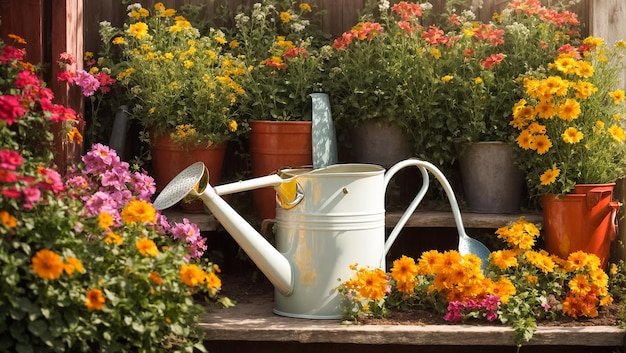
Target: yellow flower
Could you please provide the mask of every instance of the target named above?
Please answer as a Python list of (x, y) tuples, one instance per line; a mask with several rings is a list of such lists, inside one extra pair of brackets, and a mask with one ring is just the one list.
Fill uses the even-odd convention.
[(431, 48), (430, 51), (430, 55), (437, 59), (439, 59), (441, 57), (441, 53), (439, 49), (435, 48)]
[(455, 77), (451, 75), (446, 75), (441, 78), (441, 80), (445, 83), (446, 83), (450, 81)]
[(142, 255), (146, 256), (150, 256), (154, 257), (158, 255), (159, 251), (155, 243), (151, 240), (143, 236), (140, 240), (135, 243), (136, 248), (137, 248)]
[(565, 142), (571, 144), (575, 144), (579, 142), (583, 139), (584, 135), (584, 134), (573, 127), (570, 127), (565, 130), (565, 132), (561, 135), (564, 141)]
[(239, 42), (237, 40), (233, 40), (229, 42), (229, 47), (233, 49), (239, 47)]
[(81, 262), (77, 259), (73, 257), (68, 257), (65, 262), (64, 266), (64, 270), (68, 275), (72, 275), (75, 271), (77, 271), (84, 274), (85, 270)]
[(385, 296), (388, 284), (386, 275), (384, 271), (379, 268), (371, 270), (366, 270), (361, 272), (358, 279), (359, 287), (359, 293), (362, 297), (367, 298), (373, 300), (381, 300)]
[(122, 37), (118, 36), (113, 39), (112, 43), (116, 45), (121, 45), (125, 43), (125, 39)]
[(281, 12), (280, 14), (280, 18), (283, 23), (288, 23), (291, 19), (291, 15), (287, 12)]
[(491, 289), (492, 294), (500, 297), (501, 303), (507, 303), (510, 296), (516, 294), (516, 289), (512, 282), (508, 278), (501, 277), (498, 281), (493, 283), (493, 287)]
[(546, 153), (552, 147), (552, 143), (547, 135), (534, 135), (531, 144), (531, 149), (535, 150), (537, 153), (541, 155)]
[(83, 137), (82, 135), (76, 127), (72, 127), (72, 129), (67, 133), (67, 137), (69, 141), (72, 141), (77, 143), (78, 144), (82, 144), (83, 142)]
[(535, 110), (540, 118), (542, 118), (546, 119), (554, 117), (556, 113), (556, 108), (554, 104), (552, 102), (548, 101), (540, 101), (535, 108)]
[(526, 150), (530, 149), (532, 145), (532, 141), (533, 139), (531, 133), (527, 130), (523, 130), (518, 137), (517, 140), (518, 145), (523, 149)]
[(567, 98), (565, 102), (558, 107), (558, 113), (560, 118), (567, 121), (571, 121), (575, 119), (580, 115), (581, 111), (580, 104), (576, 100)]
[(612, 125), (608, 130), (612, 137), (615, 142), (620, 143), (626, 141), (626, 133), (624, 133), (624, 129), (616, 125)]
[(506, 250), (501, 250), (492, 252), (489, 256), (489, 261), (501, 269), (504, 270), (511, 267), (517, 267), (518, 265), (517, 256), (516, 258), (517, 253), (515, 251), (508, 249), (504, 249)]
[(119, 245), (123, 244), (123, 240), (121, 236), (113, 232), (108, 232), (106, 238), (105, 236), (104, 242), (108, 244), (114, 244)]
[(560, 173), (560, 170), (554, 166), (552, 168), (545, 171), (540, 177), (541, 186), (542, 185), (547, 185), (551, 184), (555, 182)]
[(624, 100), (625, 92), (621, 89), (617, 89), (617, 90), (610, 92), (609, 91), (609, 96), (614, 99), (613, 100), (614, 104), (618, 104), (622, 101)]
[(477, 77), (474, 79), (474, 83), (477, 84), (479, 84), (483, 83), (483, 79), (481, 77)]
[(138, 39), (142, 39), (143, 38), (147, 35), (148, 27), (146, 23), (142, 22), (138, 22), (130, 25), (128, 30), (129, 34), (130, 35)]
[(575, 294), (580, 295), (586, 295), (591, 289), (591, 287), (587, 277), (582, 274), (576, 274), (573, 279), (569, 281), (568, 285), (570, 290)]
[(113, 217), (108, 213), (104, 211), (98, 215), (98, 223), (100, 228), (104, 230), (108, 229), (114, 225)]
[(403, 255), (400, 259), (398, 259), (393, 262), (393, 266), (391, 270), (392, 278), (398, 282), (412, 282), (417, 274), (418, 268), (413, 258), (408, 257)]
[(230, 131), (233, 132), (237, 131), (238, 125), (236, 121), (235, 120), (231, 120), (228, 125)]
[(50, 250), (46, 249), (42, 249), (37, 252), (31, 259), (33, 271), (41, 278), (53, 280), (59, 278), (63, 272), (64, 268), (63, 262), (58, 254)]
[(85, 306), (90, 310), (102, 310), (106, 301), (105, 297), (101, 290), (97, 289), (92, 289), (86, 292), (86, 298)]
[(122, 220), (127, 224), (138, 222), (143, 223), (152, 223), (156, 222), (156, 211), (150, 202), (140, 200), (131, 200), (122, 211)]
[(219, 289), (221, 289), (222, 284), (220, 279), (215, 273), (211, 272), (208, 272), (206, 278), (206, 283), (211, 295), (215, 295)]
[(300, 5), (299, 3), (299, 8), (304, 11), (309, 12), (313, 11), (312, 10), (311, 6), (307, 3), (301, 3)]

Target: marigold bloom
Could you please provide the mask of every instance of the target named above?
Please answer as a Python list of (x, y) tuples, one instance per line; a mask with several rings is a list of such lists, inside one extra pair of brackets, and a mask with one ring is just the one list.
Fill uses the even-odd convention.
[(131, 224), (136, 222), (145, 223), (152, 223), (156, 222), (156, 211), (151, 203), (141, 200), (131, 200), (122, 211), (121, 215), (123, 221), (127, 224)]
[(517, 139), (517, 143), (519, 147), (525, 150), (527, 150), (531, 148), (533, 139), (531, 134), (529, 130), (523, 130), (519, 135)]
[(8, 211), (4, 210), (0, 211), (0, 222), (9, 228), (15, 228), (17, 225), (17, 219), (9, 213), (8, 212)]
[(205, 283), (207, 278), (207, 274), (200, 268), (194, 264), (188, 265), (182, 265), (182, 266), (179, 272), (181, 279), (186, 285), (190, 287), (194, 287), (197, 285)]
[(158, 272), (151, 272), (148, 277), (150, 281), (159, 286), (163, 284), (163, 281), (161, 277)]
[(215, 273), (211, 272), (208, 272), (206, 278), (206, 283), (211, 295), (215, 295), (219, 289), (221, 289), (222, 284), (220, 279)]
[(612, 137), (615, 142), (618, 143), (623, 143), (626, 139), (626, 134), (621, 126), (613, 125), (607, 130)]
[(382, 269), (376, 268), (377, 269), (363, 271), (359, 275), (358, 281), (359, 285), (359, 292), (362, 297), (367, 298), (373, 300), (378, 300), (383, 299), (387, 291), (388, 287), (387, 277), (385, 273)]
[(90, 310), (102, 310), (106, 301), (105, 297), (101, 290), (97, 289), (92, 289), (86, 292), (86, 297), (85, 306)]
[(104, 230), (108, 229), (114, 225), (113, 217), (108, 213), (104, 211), (98, 215), (98, 223), (100, 228)]
[(81, 262), (77, 259), (73, 257), (68, 257), (65, 262), (64, 266), (64, 270), (68, 275), (72, 275), (75, 271), (77, 271), (84, 274), (85, 270)]
[(400, 259), (398, 259), (393, 262), (393, 266), (391, 270), (392, 278), (399, 283), (404, 283), (408, 284), (413, 283), (418, 272), (418, 267), (415, 262), (413, 258), (409, 257), (403, 255)]
[(158, 255), (159, 251), (155, 243), (151, 240), (143, 236), (140, 240), (135, 243), (136, 248), (137, 248), (142, 255), (146, 256), (150, 256), (154, 257)]
[(113, 232), (108, 232), (106, 238), (105, 236), (104, 242), (108, 244), (114, 244), (119, 245), (123, 244), (123, 240), (121, 236)]
[(504, 249), (506, 250), (501, 250), (492, 252), (489, 256), (489, 262), (504, 270), (511, 267), (517, 267), (518, 263), (516, 255), (517, 255), (515, 251), (508, 249)]
[(64, 268), (63, 262), (58, 254), (50, 250), (46, 249), (42, 249), (37, 252), (31, 259), (33, 271), (40, 277), (46, 279), (54, 280), (61, 276), (63, 272)]
[(554, 166), (552, 168), (545, 171), (540, 177), (541, 186), (542, 185), (549, 185), (555, 182), (560, 173), (560, 170)]

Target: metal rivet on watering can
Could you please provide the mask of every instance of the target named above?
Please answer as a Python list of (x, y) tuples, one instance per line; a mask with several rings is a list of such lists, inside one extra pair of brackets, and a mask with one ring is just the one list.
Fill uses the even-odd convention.
[(343, 194), (348, 194), (349, 193), (348, 189), (344, 187), (342, 190)]

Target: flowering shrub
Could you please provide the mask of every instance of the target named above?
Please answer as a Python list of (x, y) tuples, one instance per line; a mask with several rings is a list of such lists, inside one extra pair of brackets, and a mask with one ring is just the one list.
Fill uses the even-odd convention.
[(326, 62), (332, 54), (329, 46), (323, 46), (311, 28), (312, 7), (307, 3), (296, 4), (296, 0), (263, 0), (235, 15), (234, 41), (230, 43), (234, 53), (243, 56), (249, 69), (246, 82), (247, 91), (240, 104), (240, 111), (252, 120), (310, 120), (309, 94), (321, 91)]
[[(0, 129), (3, 138), (0, 142), (0, 239), (0, 351), (43, 352), (135, 352), (139, 351), (166, 352), (204, 350), (202, 336), (196, 325), (203, 308), (196, 300), (217, 297), (221, 284), (217, 273), (219, 268), (202, 257), (206, 247), (197, 227), (189, 222), (171, 223), (151, 205), (149, 200), (155, 191), (153, 179), (142, 172), (129, 172), (127, 164), (106, 146), (95, 145), (65, 178), (50, 166), (51, 150), (39, 150), (32, 147), (51, 144), (50, 124), (72, 117), (72, 110), (50, 104), (53, 95), (36, 80), (32, 65), (22, 61), (24, 51), (0, 43), (1, 102), (11, 110), (1, 110)], [(72, 129), (67, 136), (78, 137)], [(34, 135), (40, 138), (33, 143)]]
[(531, 72), (524, 79), (524, 95), (513, 108), (513, 117), (510, 123), (518, 129), (519, 163), (526, 171), (528, 185), (535, 193), (544, 194), (548, 193), (561, 194), (571, 191), (575, 184), (604, 183), (614, 182), (624, 175), (624, 166), (626, 134), (623, 129), (624, 115), (624, 91), (618, 88), (620, 75), (623, 68), (626, 43), (618, 41), (611, 50), (600, 38), (588, 37), (580, 46), (564, 48), (561, 53), (547, 69)]
[(492, 252), (485, 273), (481, 272), (481, 260), (473, 254), (462, 256), (456, 251), (439, 252), (434, 250), (423, 253), (417, 262), (412, 258), (404, 256), (394, 261), (389, 273), (376, 269), (352, 267), (356, 272), (354, 276), (340, 285), (337, 290), (345, 297), (344, 318), (357, 321), (368, 316), (383, 316), (391, 309), (426, 308), (442, 314), (447, 321), (460, 322), (471, 319), (485, 319), (513, 326), (516, 344), (520, 345), (531, 338), (536, 328), (536, 320), (549, 320), (565, 315), (575, 318), (598, 316), (598, 307), (612, 303), (612, 297), (608, 291), (609, 277), (600, 266), (597, 256), (581, 252), (572, 253), (565, 259), (561, 259), (542, 250), (533, 250), (539, 231), (535, 225), (520, 218), (517, 222), (497, 230), (498, 238), (503, 240), (507, 245), (505, 249)]
[[(101, 55), (102, 62), (126, 89), (131, 101), (130, 108), (134, 118), (139, 120), (146, 129), (153, 129), (153, 133), (160, 134), (176, 130), (172, 137), (181, 142), (210, 145), (219, 143), (246, 129), (237, 120), (235, 106), (244, 91), (240, 81), (247, 70), (242, 61), (225, 52), (224, 44), (228, 43), (223, 32), (213, 28), (205, 37), (183, 17), (176, 14), (176, 10), (167, 8), (159, 1), (152, 12), (138, 4), (128, 5), (128, 18), (123, 28), (113, 28), (109, 22), (101, 22), (100, 34), (105, 52)], [(115, 50), (121, 51), (118, 59)]]

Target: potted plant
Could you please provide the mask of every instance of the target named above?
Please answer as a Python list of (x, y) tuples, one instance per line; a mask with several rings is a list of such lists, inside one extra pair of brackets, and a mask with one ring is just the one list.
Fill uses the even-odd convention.
[[(266, 0), (256, 3), (236, 14), (234, 35), (235, 41), (231, 43), (235, 54), (244, 58), (248, 68), (246, 76), (246, 92), (239, 102), (238, 111), (247, 118), (251, 129), (249, 139), (249, 149), (252, 173), (254, 177), (267, 175), (284, 166), (303, 166), (312, 164), (312, 146), (311, 101), (310, 94), (321, 91), (325, 65), (331, 54), (330, 47), (324, 46), (322, 40), (311, 24), (314, 9), (307, 3), (298, 3), (293, 0)], [(270, 189), (260, 189), (253, 192), (261, 220), (275, 217), (275, 192)]]
[[(121, 85), (126, 88), (130, 113), (145, 129), (151, 146), (152, 168), (159, 191), (179, 172), (194, 161), (201, 160), (211, 168), (212, 183), (219, 182), (225, 146), (224, 142), (246, 131), (246, 123), (239, 119), (235, 106), (238, 100), (244, 93), (242, 82), (246, 69), (243, 61), (227, 52), (224, 46), (228, 43), (222, 31), (210, 28), (208, 34), (203, 35), (183, 17), (176, 14), (176, 10), (166, 7), (159, 1), (151, 11), (138, 4), (129, 5), (127, 21), (122, 28), (113, 28), (109, 22), (101, 23), (100, 33), (105, 51), (101, 56), (103, 64), (107, 65)], [(212, 153), (206, 157), (200, 155), (200, 151)]]
[(448, 133), (458, 144), (458, 156), (465, 199), (471, 211), (494, 213), (509, 213), (519, 211), (523, 190), (523, 173), (515, 164), (514, 146), (512, 142), (515, 131), (509, 124), (512, 107), (521, 96), (522, 92), (517, 78), (528, 70), (547, 66), (558, 52), (577, 39), (578, 22), (576, 15), (557, 5), (548, 8), (537, 1), (509, 2), (503, 13), (495, 15), (490, 23), (477, 23), (471, 8), (464, 11), (452, 12), (447, 21), (447, 35), (451, 38), (450, 45), (444, 51), (458, 60), (458, 65), (446, 68), (448, 72), (440, 72), (451, 79), (442, 87), (445, 99), (441, 101), (440, 117), (445, 119), (449, 129)]
[(612, 47), (607, 46), (601, 38), (588, 37), (578, 46), (572, 46), (565, 50), (546, 68), (529, 72), (523, 79), (524, 95), (513, 108), (513, 117), (510, 123), (517, 129), (518, 163), (526, 173), (526, 180), (533, 196), (540, 196), (543, 209), (546, 246), (549, 251), (563, 257), (578, 250), (594, 251), (605, 266), (611, 242), (615, 238), (616, 215), (619, 204), (612, 200), (612, 192), (615, 181), (624, 176), (624, 164), (626, 156), (626, 135), (623, 129), (624, 91), (619, 88), (621, 73), (624, 67), (625, 42), (618, 42)]
[[(329, 70), (329, 92), (331, 96), (332, 110), (338, 126), (340, 137), (351, 139), (352, 160), (390, 166), (399, 160), (412, 155), (413, 150), (419, 150), (410, 133), (424, 118), (424, 114), (433, 91), (427, 89), (432, 83), (429, 74), (432, 70), (432, 57), (422, 36), (424, 19), (431, 7), (429, 3), (417, 4), (403, 1), (390, 7), (389, 2), (380, 2), (380, 7), (369, 1), (357, 24), (334, 40), (333, 47), (335, 51), (333, 66)], [(423, 93), (420, 97), (411, 97), (408, 91), (419, 91)], [(414, 148), (410, 148), (410, 141), (414, 142)], [(386, 145), (384, 149), (378, 148), (382, 144)]]
[(76, 118), (72, 109), (53, 103), (54, 95), (39, 79), (37, 67), (24, 61), (25, 51), (18, 46), (6, 45), (0, 40), (0, 129), (3, 138), (0, 142), (0, 243), (0, 265), (4, 271), (0, 283), (0, 350), (7, 351), (91, 352), (96, 351), (143, 351), (160, 352), (205, 350), (202, 340), (202, 331), (197, 327), (203, 308), (195, 299), (215, 299), (221, 285), (216, 266), (201, 258), (207, 246), (196, 225), (185, 220), (181, 223), (171, 223), (153, 207), (149, 201), (155, 190), (154, 180), (143, 171), (134, 172), (108, 147), (96, 143), (64, 177), (53, 165), (51, 147), (53, 141), (52, 126), (56, 123), (64, 123), (63, 138), (79, 142), (83, 139), (77, 129), (66, 126)]

